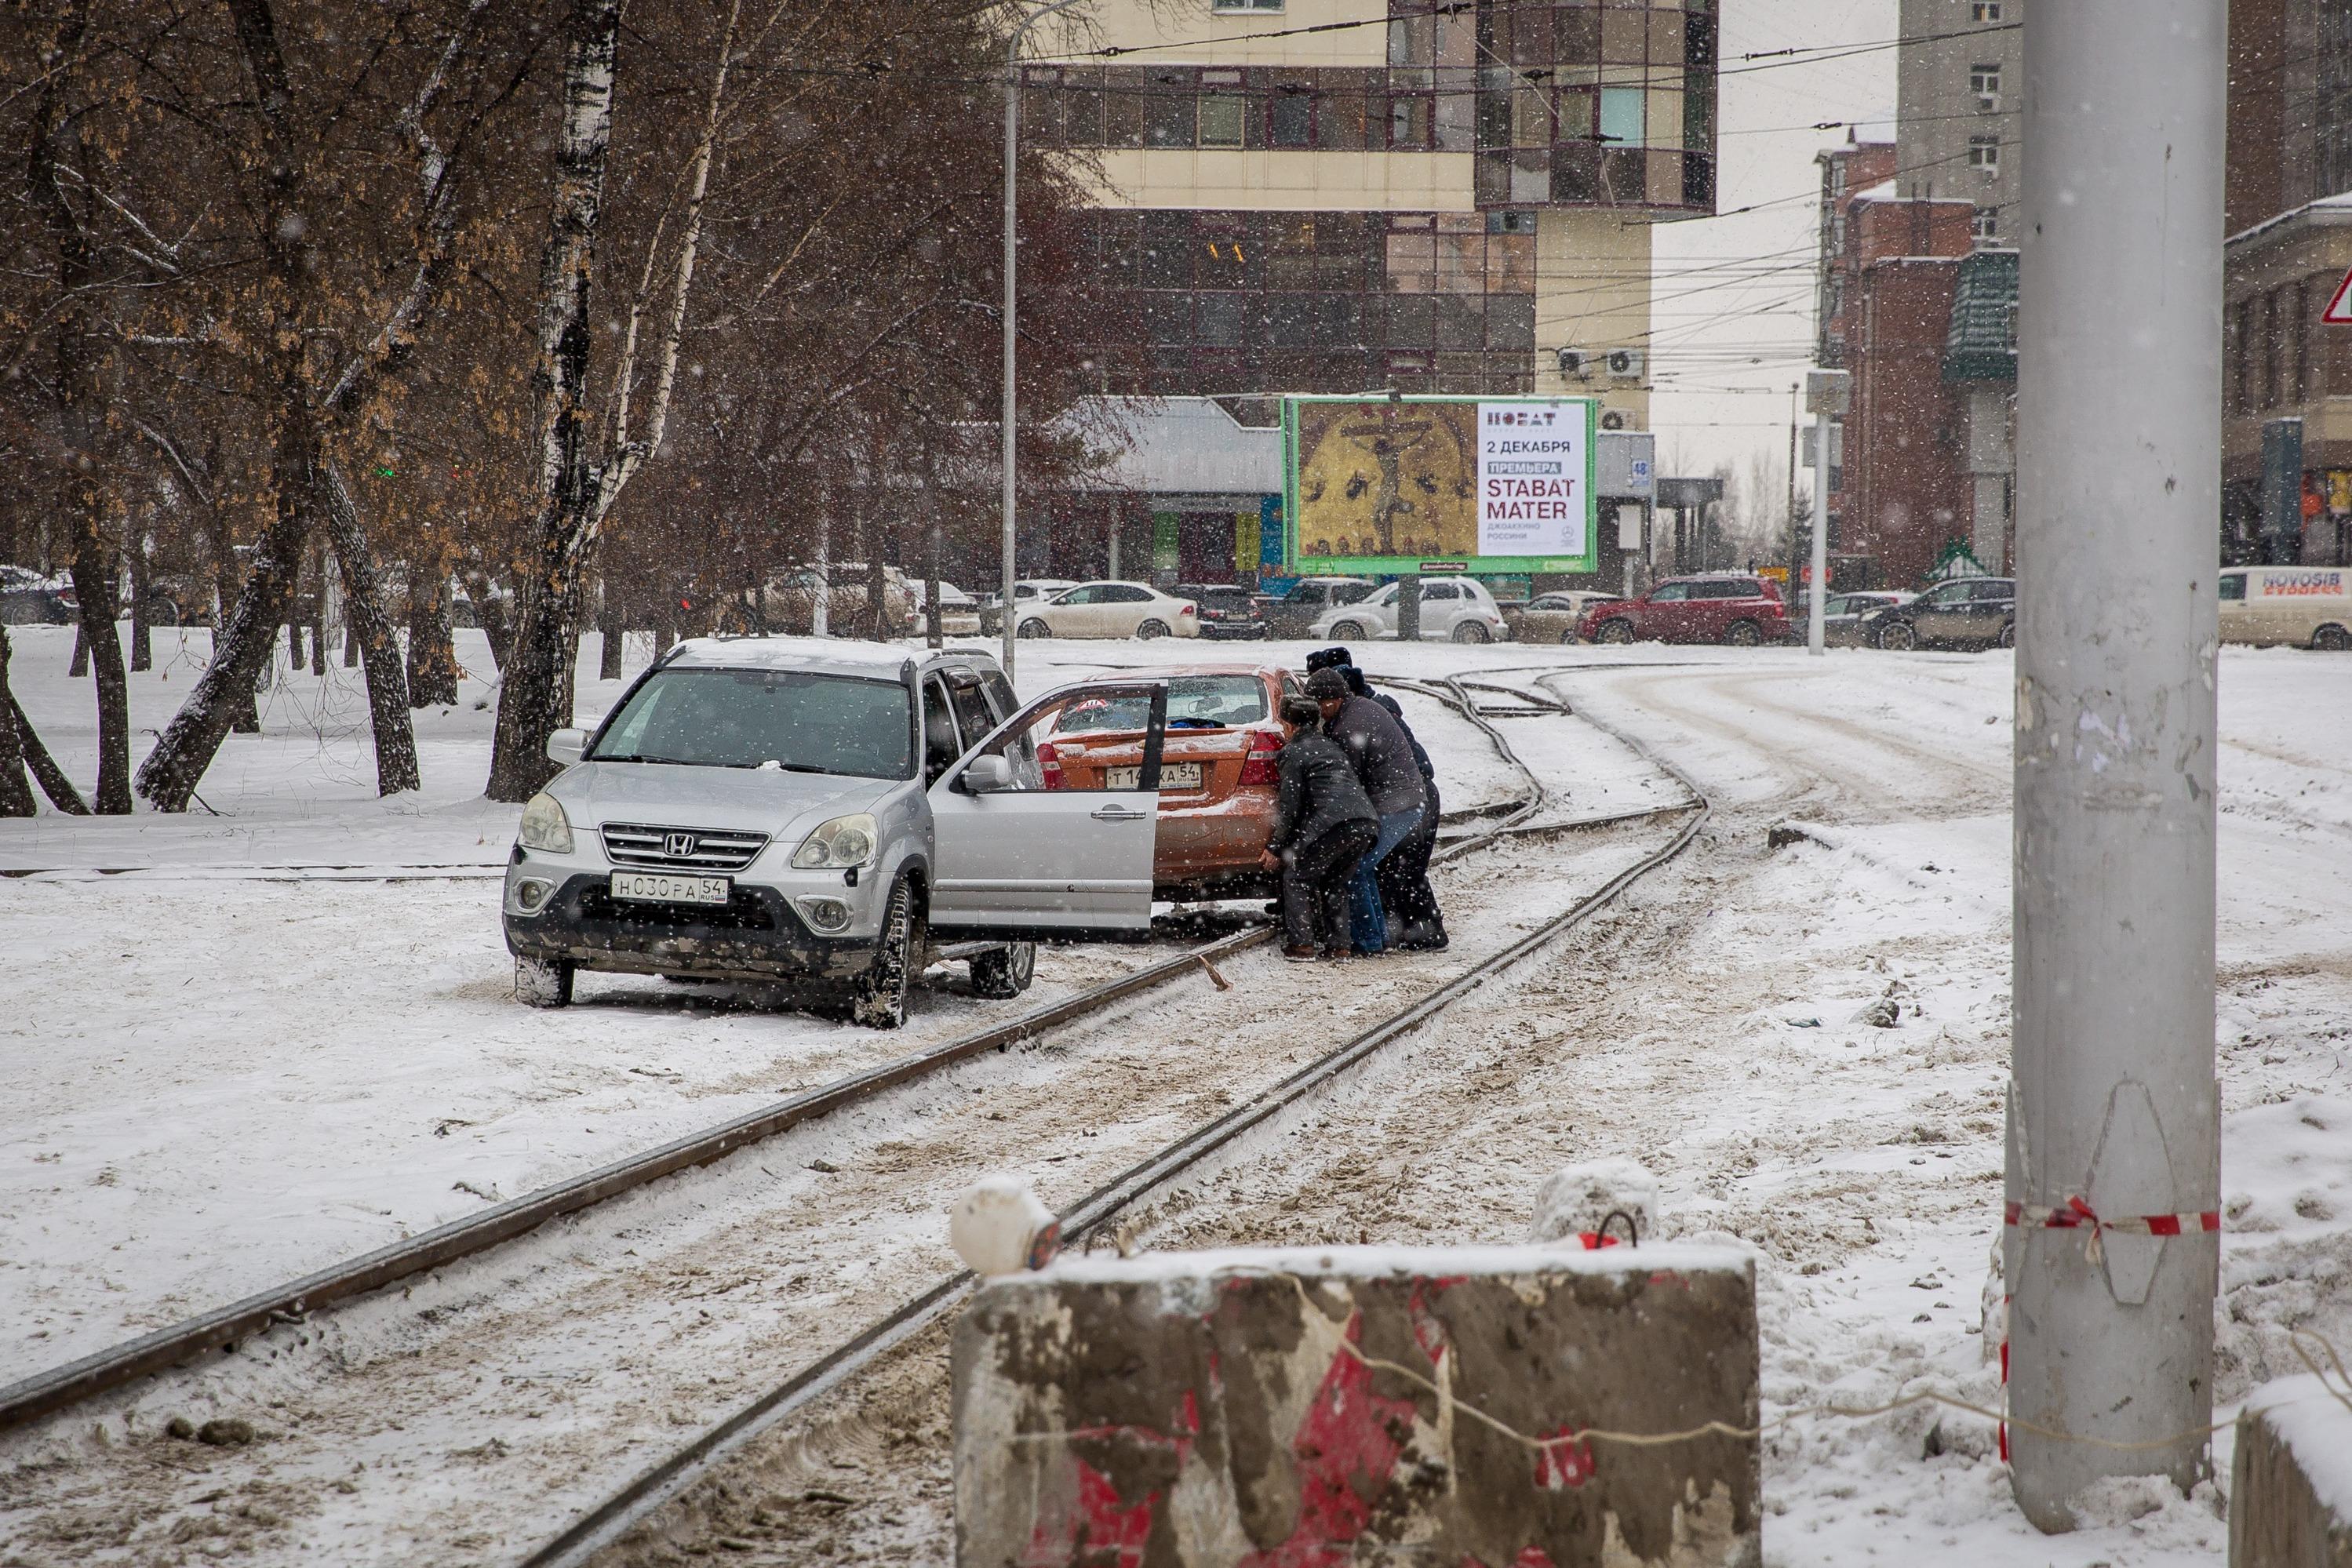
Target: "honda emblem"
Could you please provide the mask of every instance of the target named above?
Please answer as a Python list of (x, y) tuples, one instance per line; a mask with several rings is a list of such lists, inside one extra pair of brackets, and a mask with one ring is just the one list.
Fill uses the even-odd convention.
[(664, 841), (664, 852), (669, 858), (679, 860), (690, 858), (695, 852), (697, 846), (697, 836), (689, 832), (672, 831), (666, 834)]

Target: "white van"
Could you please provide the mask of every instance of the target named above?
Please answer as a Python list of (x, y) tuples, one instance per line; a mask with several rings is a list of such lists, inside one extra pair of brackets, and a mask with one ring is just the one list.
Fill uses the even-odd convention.
[(2263, 645), (2294, 645), (2330, 651), (2352, 650), (2352, 568), (2276, 566), (2225, 569), (2220, 575), (2219, 605), (2220, 635), (2222, 642)]

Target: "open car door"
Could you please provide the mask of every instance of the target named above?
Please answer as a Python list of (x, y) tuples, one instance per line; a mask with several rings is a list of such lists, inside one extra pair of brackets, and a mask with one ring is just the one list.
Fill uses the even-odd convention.
[(1150, 926), (1168, 688), (1163, 681), (1110, 681), (1067, 687), (1027, 706), (961, 758), (929, 790), (935, 831), (935, 859), (929, 919), (933, 930), (954, 938), (1065, 938), (1141, 933)]

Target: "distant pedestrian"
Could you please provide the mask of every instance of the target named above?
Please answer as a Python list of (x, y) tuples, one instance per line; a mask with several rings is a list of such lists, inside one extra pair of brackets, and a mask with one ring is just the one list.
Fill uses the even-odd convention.
[(1331, 646), (1307, 654), (1307, 666), (1310, 673), (1325, 668), (1338, 669), (1347, 677), (1352, 694), (1370, 698), (1388, 710), (1404, 732), (1423, 777), (1427, 801), (1421, 821), (1410, 835), (1377, 864), (1375, 874), (1385, 914), (1393, 927), (1393, 945), (1402, 949), (1444, 950), (1449, 944), (1441, 907), (1428, 872), (1441, 820), (1442, 801), (1433, 762), (1404, 717), (1402, 705), (1392, 696), (1371, 688), (1346, 646)]
[(1377, 864), (1418, 826), (1426, 810), (1428, 795), (1411, 742), (1398, 722), (1377, 701), (1354, 695), (1345, 675), (1336, 667), (1312, 673), (1306, 684), (1306, 695), (1316, 701), (1323, 718), (1323, 732), (1344, 748), (1381, 821), (1378, 839), (1358, 863), (1350, 908), (1356, 953), (1370, 956), (1386, 949), (1386, 916), (1376, 878)]
[(1263, 862), (1269, 871), (1280, 871), (1280, 905), (1286, 938), (1285, 958), (1300, 962), (1348, 956), (1352, 946), (1351, 903), (1359, 861), (1378, 839), (1380, 821), (1346, 751), (1320, 731), (1321, 709), (1310, 699), (1292, 696), (1284, 703), (1281, 716), (1296, 731), (1280, 754), (1276, 819)]

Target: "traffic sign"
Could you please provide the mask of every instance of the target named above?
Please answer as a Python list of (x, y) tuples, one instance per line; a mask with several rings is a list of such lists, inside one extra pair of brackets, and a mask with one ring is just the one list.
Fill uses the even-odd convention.
[(2352, 325), (2352, 272), (2347, 272), (2320, 318), (2324, 324)]

